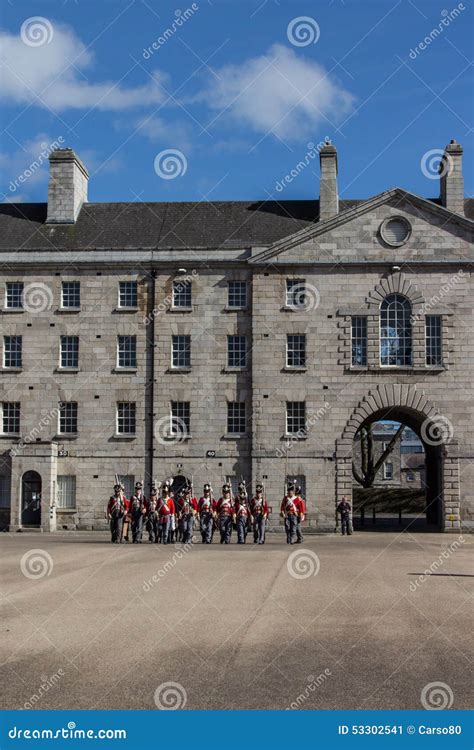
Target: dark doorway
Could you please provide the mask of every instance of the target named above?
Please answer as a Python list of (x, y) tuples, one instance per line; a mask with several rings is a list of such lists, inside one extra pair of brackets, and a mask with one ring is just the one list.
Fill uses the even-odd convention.
[(29, 526), (39, 526), (41, 523), (41, 500), (42, 482), (41, 477), (36, 471), (27, 471), (22, 478), (22, 510), (21, 519), (22, 525)]
[(178, 496), (186, 485), (190, 484), (190, 480), (185, 476), (180, 474), (174, 477), (172, 483), (172, 487), (171, 487), (174, 497)]

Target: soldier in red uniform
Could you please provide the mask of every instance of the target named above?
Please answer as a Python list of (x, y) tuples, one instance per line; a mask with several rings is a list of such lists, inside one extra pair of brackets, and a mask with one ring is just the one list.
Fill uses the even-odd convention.
[(238, 540), (238, 544), (245, 544), (250, 522), (250, 510), (245, 482), (239, 483), (238, 493), (235, 499), (234, 506), (234, 513), (233, 517), (236, 525)]
[(156, 486), (152, 486), (149, 499), (145, 502), (146, 516), (146, 525), (149, 536), (149, 543), (158, 543), (159, 522), (158, 511), (158, 498)]
[(303, 536), (301, 526), (305, 519), (306, 511), (306, 504), (305, 500), (301, 495), (301, 488), (298, 486), (295, 487), (296, 495), (296, 502), (298, 511), (297, 516), (297, 523), (296, 527), (297, 543), (299, 544), (303, 542)]
[(112, 543), (120, 543), (122, 525), (125, 512), (125, 507), (122, 495), (121, 485), (117, 483), (114, 487), (114, 494), (110, 496), (107, 508), (107, 520), (109, 521), (111, 534), (111, 539)]
[(132, 535), (132, 543), (142, 543), (143, 525), (143, 520), (146, 512), (145, 503), (145, 497), (143, 493), (141, 482), (136, 482), (134, 494), (130, 499), (130, 503), (129, 510), (131, 519)]
[(266, 522), (269, 514), (269, 510), (267, 502), (264, 496), (264, 489), (262, 483), (257, 483), (256, 486), (255, 494), (250, 503), (251, 520), (252, 520), (254, 536), (254, 543), (263, 544), (265, 543)]
[(175, 506), (171, 495), (169, 482), (164, 482), (162, 489), (162, 496), (158, 504), (159, 528), (159, 541), (164, 544), (168, 543), (170, 539), (171, 520), (175, 513)]
[(198, 510), (198, 506), (197, 499), (192, 496), (192, 487), (188, 484), (184, 489), (182, 494), (178, 501), (176, 509), (177, 516), (180, 532), (182, 542), (188, 544), (192, 542), (195, 520)]
[(126, 498), (125, 493), (125, 489), (123, 484), (120, 484), (121, 492), (125, 510), (124, 512), (124, 516), (122, 525), (120, 542), (129, 542), (130, 515), (129, 514), (130, 501)]
[(214, 499), (212, 496), (212, 489), (210, 484), (206, 483), (203, 488), (203, 495), (200, 499), (198, 505), (198, 511), (200, 522), (200, 529), (203, 544), (211, 544), (214, 530), (214, 524), (216, 516), (216, 504)]
[(225, 483), (222, 488), (222, 497), (218, 500), (216, 508), (220, 533), (220, 544), (229, 544), (231, 540), (234, 507), (231, 495), (231, 489), (229, 484)]
[(296, 495), (296, 488), (294, 483), (288, 483), (287, 492), (282, 501), (280, 509), (281, 515), (284, 519), (287, 541), (288, 544), (294, 544), (296, 540), (296, 531), (299, 508)]

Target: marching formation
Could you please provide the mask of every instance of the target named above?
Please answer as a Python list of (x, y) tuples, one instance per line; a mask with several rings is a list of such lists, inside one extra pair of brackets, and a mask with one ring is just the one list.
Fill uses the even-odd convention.
[[(117, 480), (107, 506), (106, 517), (110, 525), (112, 543), (130, 542), (141, 545), (144, 531), (148, 533), (148, 543), (170, 544), (175, 542), (194, 543), (194, 530), (198, 526), (203, 544), (211, 544), (216, 531), (219, 535), (221, 544), (230, 544), (234, 529), (237, 534), (237, 544), (245, 544), (249, 533), (253, 533), (253, 543), (263, 545), (270, 511), (263, 483), (257, 482), (254, 495), (250, 498), (244, 481), (239, 482), (237, 496), (233, 496), (231, 484), (227, 481), (223, 484), (221, 497), (216, 500), (210, 483), (204, 484), (203, 493), (199, 500), (194, 495), (192, 483), (187, 483), (175, 494), (172, 489), (172, 481), (166, 480), (157, 488), (154, 484), (147, 499), (144, 494), (142, 482), (136, 482), (133, 496), (125, 498), (124, 486)], [(296, 482), (290, 482), (280, 506), (280, 514), (284, 520), (288, 544), (302, 543), (303, 537), (301, 526), (305, 519), (306, 506)]]

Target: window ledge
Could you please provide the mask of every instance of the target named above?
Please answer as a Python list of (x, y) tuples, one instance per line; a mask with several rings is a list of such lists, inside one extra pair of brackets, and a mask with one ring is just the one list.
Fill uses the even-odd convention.
[(58, 442), (62, 442), (66, 440), (74, 440), (78, 438), (80, 433), (76, 432), (74, 433), (59, 433), (55, 435), (52, 439)]
[(137, 372), (137, 367), (114, 367), (111, 372), (114, 373), (119, 373), (132, 374)]
[(131, 306), (125, 307), (117, 307), (112, 310), (113, 314), (120, 313), (135, 313), (139, 310), (138, 306)]
[(160, 438), (160, 440), (163, 440), (168, 443), (178, 442), (180, 443), (192, 439), (192, 434), (187, 432), (183, 435), (182, 433), (165, 435)]
[(247, 439), (250, 437), (248, 433), (225, 433), (222, 437), (222, 439), (228, 440), (239, 439)]
[[(16, 439), (20, 439), (20, 433), (0, 433), (0, 438), (18, 440)], [(21, 445), (21, 442), (18, 444)]]
[(77, 373), (81, 371), (79, 367), (58, 367), (53, 371), (56, 373)]
[(235, 367), (230, 367), (228, 366), (223, 368), (221, 372), (226, 373), (236, 373), (245, 372), (249, 371), (247, 366), (241, 367), (237, 366)]
[(190, 373), (192, 370), (191, 366), (184, 366), (182, 367), (171, 367), (166, 370), (167, 373), (172, 374), (183, 374)]
[(3, 313), (11, 314), (14, 313), (24, 313), (26, 309), (22, 308), (9, 308), (5, 307), (1, 309), (2, 314)]
[(123, 433), (115, 433), (112, 439), (115, 440), (121, 440), (130, 441), (136, 439), (136, 433), (129, 433), (131, 434)]
[(290, 433), (292, 434), (284, 434), (281, 439), (285, 441), (292, 441), (296, 440), (300, 441), (301, 440), (305, 440), (308, 438), (308, 434)]
[(61, 307), (57, 308), (56, 313), (59, 314), (69, 314), (67, 313), (76, 314), (82, 311), (80, 307), (74, 307), (70, 306), (72, 307)]
[(285, 312), (305, 312), (305, 308), (304, 305), (299, 306), (295, 305), (283, 305), (280, 309), (280, 311)]
[(433, 372), (437, 373), (446, 371), (448, 368), (444, 365), (440, 366), (383, 366), (378, 367), (368, 366), (351, 366), (345, 369), (350, 372), (367, 372), (380, 374), (385, 372), (390, 373), (398, 372), (405, 373), (426, 373)]
[(57, 507), (56, 505), (56, 512), (59, 513), (69, 514), (71, 515), (77, 513), (77, 508), (65, 508)]
[(289, 365), (282, 367), (282, 372), (307, 372), (307, 366), (287, 366)]
[(240, 307), (241, 306), (230, 306), (226, 305), (224, 308), (224, 312), (241, 312), (250, 310), (248, 305)]
[(180, 307), (176, 307), (172, 306), (168, 308), (168, 313), (189, 313), (193, 312), (193, 307), (184, 307), (186, 306)]
[(21, 367), (0, 367), (0, 373), (7, 373), (11, 372), (16, 373), (22, 372), (23, 368)]

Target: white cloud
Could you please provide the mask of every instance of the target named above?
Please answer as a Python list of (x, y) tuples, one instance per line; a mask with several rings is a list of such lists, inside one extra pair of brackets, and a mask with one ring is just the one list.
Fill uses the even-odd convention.
[(0, 98), (22, 104), (32, 102), (39, 106), (46, 106), (58, 112), (70, 108), (80, 109), (93, 107), (103, 110), (119, 110), (158, 103), (164, 99), (164, 92), (160, 85), (166, 77), (156, 70), (152, 80), (141, 86), (130, 87), (111, 81), (90, 83), (85, 74), (93, 68), (94, 56), (69, 27), (53, 23), (54, 33), (50, 41), (38, 46), (28, 46), (19, 35), (0, 31)]
[(216, 111), (217, 124), (221, 117), (229, 117), (257, 133), (264, 134), (271, 132), (282, 139), (295, 140), (315, 135), (316, 129), (322, 125), (328, 130), (344, 115), (351, 111), (354, 101), (353, 95), (344, 89), (333, 76), (329, 75), (323, 66), (280, 44), (274, 44), (265, 54), (249, 59), (238, 65), (228, 65), (216, 71), (218, 77), (213, 77), (204, 91), (197, 98)]
[(154, 116), (152, 117), (143, 117), (137, 120), (135, 124), (141, 134), (147, 137), (152, 143), (156, 143), (171, 148), (179, 148), (185, 150), (188, 154), (196, 140), (196, 135), (191, 124), (185, 121), (166, 121), (159, 117)]

